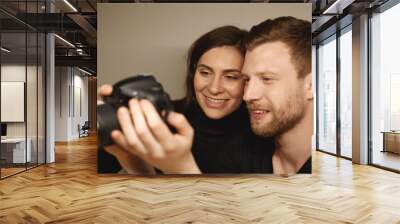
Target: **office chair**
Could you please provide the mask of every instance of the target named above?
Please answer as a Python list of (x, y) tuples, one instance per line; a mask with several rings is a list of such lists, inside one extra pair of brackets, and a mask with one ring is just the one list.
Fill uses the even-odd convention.
[(89, 131), (90, 127), (89, 121), (85, 121), (85, 123), (80, 127), (79, 123), (78, 126), (79, 134), (79, 138), (82, 137), (87, 137), (89, 135)]

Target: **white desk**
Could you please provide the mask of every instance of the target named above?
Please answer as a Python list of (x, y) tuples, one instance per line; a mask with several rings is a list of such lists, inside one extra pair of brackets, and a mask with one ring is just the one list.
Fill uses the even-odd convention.
[(25, 151), (25, 138), (7, 138), (5, 139), (1, 139), (2, 151), (3, 152), (4, 152), (11, 149), (8, 147), (11, 147), (12, 153), (12, 163), (20, 163), (31, 162), (31, 146), (32, 142), (30, 138), (27, 138), (26, 141), (28, 143), (26, 149), (26, 154)]

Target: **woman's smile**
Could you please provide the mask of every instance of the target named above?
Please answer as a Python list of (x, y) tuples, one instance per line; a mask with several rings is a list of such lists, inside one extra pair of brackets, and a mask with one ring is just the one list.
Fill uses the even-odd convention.
[(209, 97), (205, 95), (203, 95), (205, 99), (205, 103), (207, 107), (216, 109), (220, 109), (224, 108), (227, 104), (226, 102), (230, 99), (225, 99)]

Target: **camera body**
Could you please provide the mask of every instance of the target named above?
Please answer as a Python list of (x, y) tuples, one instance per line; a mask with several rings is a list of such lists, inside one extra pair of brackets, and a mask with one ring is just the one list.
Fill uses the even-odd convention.
[(164, 90), (161, 84), (151, 75), (138, 75), (120, 81), (113, 85), (113, 91), (111, 96), (104, 97), (104, 104), (97, 106), (97, 119), (98, 145), (102, 147), (114, 144), (110, 135), (113, 130), (120, 129), (119, 123), (116, 116), (116, 113), (119, 107), (124, 106), (128, 107), (129, 100), (133, 98), (149, 100), (154, 106), (165, 122), (169, 112), (174, 109), (169, 96)]

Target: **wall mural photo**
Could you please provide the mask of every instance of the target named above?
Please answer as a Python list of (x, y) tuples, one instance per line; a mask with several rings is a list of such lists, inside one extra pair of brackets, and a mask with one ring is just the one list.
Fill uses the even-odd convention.
[(314, 97), (311, 70), (311, 4), (241, 4), (235, 3), (211, 4), (98, 4), (98, 79), (99, 91), (97, 111), (98, 133), (98, 172), (143, 175), (166, 174), (221, 174), (254, 173), (289, 175), (300, 173), (311, 174), (311, 150), (313, 130), (313, 113)]

